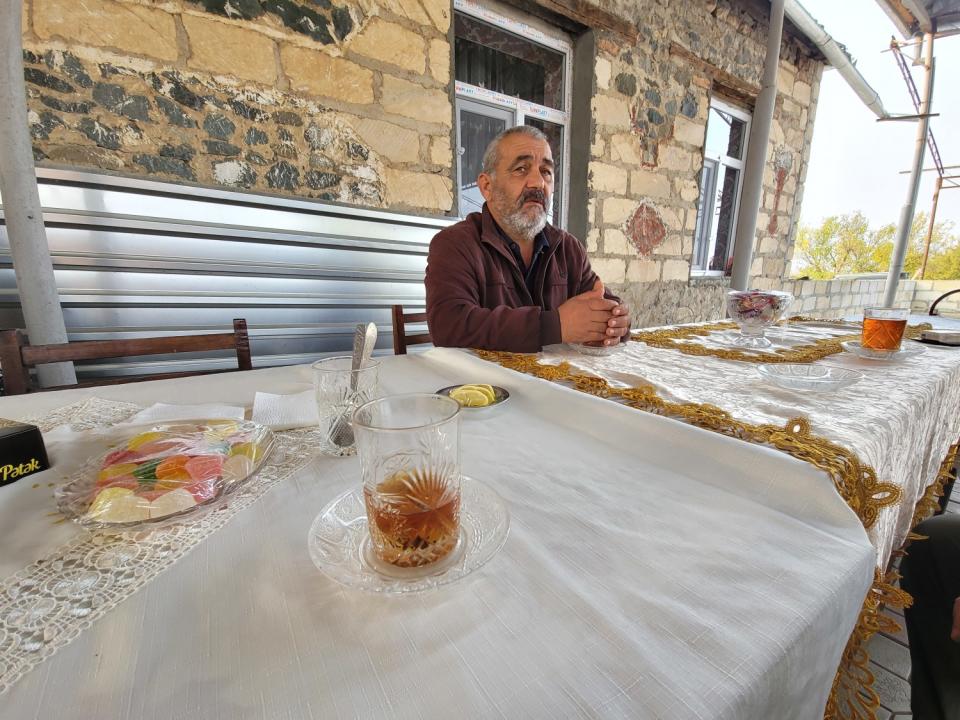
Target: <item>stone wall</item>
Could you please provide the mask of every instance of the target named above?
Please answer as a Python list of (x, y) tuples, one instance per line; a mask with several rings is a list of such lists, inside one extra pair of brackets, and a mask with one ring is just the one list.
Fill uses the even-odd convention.
[[(285, 194), (436, 215), (454, 212), (453, 117), (449, 0), (62, 0), (25, 0), (24, 61), (30, 121), (38, 163), (84, 167), (169, 180)], [(573, 149), (572, 161), (589, 163), (588, 197), (571, 197), (571, 203), (587, 203), (590, 230), (585, 239), (596, 271), (632, 305), (639, 325), (717, 318), (722, 312), (726, 280), (689, 277), (708, 105), (714, 94), (750, 108), (757, 93), (765, 55), (766, 23), (748, 0), (713, 0), (691, 3), (595, 1), (591, 5), (636, 26), (636, 38), (597, 28), (592, 95), (573, 100), (592, 104), (591, 146)], [(769, 143), (751, 284), (781, 282), (790, 262), (822, 65), (799, 40), (787, 37), (782, 48), (775, 115)]]
[[(624, 3), (623, 10), (639, 27), (642, 41), (628, 48), (612, 34), (602, 34), (598, 43), (593, 104), (595, 127), (590, 160), (590, 231), (587, 240), (596, 271), (628, 299), (641, 325), (714, 319), (723, 315), (723, 297), (729, 282), (723, 279), (691, 277), (691, 264), (708, 109), (713, 95), (750, 109), (758, 92), (765, 52), (766, 26), (733, 2), (646, 4), (642, 8)], [(776, 107), (769, 141), (750, 286), (782, 281), (789, 265), (800, 206), (801, 188), (806, 171), (822, 65), (798, 40), (786, 39), (781, 50)]]
[[(912, 300), (913, 312), (924, 313), (928, 312), (930, 305), (942, 295), (953, 290), (960, 290), (960, 280), (939, 280), (935, 281), (925, 280), (919, 280), (915, 282), (916, 288)], [(937, 307), (938, 312), (960, 314), (960, 292), (941, 301)]]
[(379, 6), (371, 2), (332, 3), (325, 0), (57, 0), (25, 1), (24, 61), (34, 153), (39, 163), (85, 167), (209, 185), (283, 193), (360, 205), (442, 214), (453, 207), (452, 177), (449, 25), (452, 11), (447, 0), (400, 0)]
[[(832, 319), (853, 316), (861, 316), (865, 307), (882, 306), (886, 277), (865, 279), (837, 279), (821, 281), (805, 280), (790, 280), (783, 282), (760, 282), (768, 289), (781, 289), (793, 293), (796, 299), (790, 310), (790, 314)], [(895, 307), (910, 307), (915, 293), (917, 282), (910, 280), (900, 280), (896, 294)]]

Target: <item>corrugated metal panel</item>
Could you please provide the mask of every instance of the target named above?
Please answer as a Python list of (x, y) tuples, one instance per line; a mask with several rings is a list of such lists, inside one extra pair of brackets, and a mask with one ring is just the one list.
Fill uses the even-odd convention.
[[(436, 232), (454, 220), (357, 209), (320, 203), (63, 170), (38, 169), (41, 203), (70, 341), (226, 331), (236, 316), (248, 319), (255, 366), (305, 362), (325, 354), (349, 352), (354, 324), (375, 321), (380, 331), (379, 352), (391, 349), (390, 305), (400, 303), (414, 312), (424, 308), (423, 276), (429, 242)], [(5, 224), (0, 224), (0, 327), (23, 327)], [(186, 368), (228, 367), (236, 361), (226, 357), (175, 363)], [(126, 363), (122, 371), (149, 372), (161, 365), (168, 371), (173, 360), (159, 358), (153, 362)], [(117, 369), (102, 363), (82, 371), (85, 376)]]

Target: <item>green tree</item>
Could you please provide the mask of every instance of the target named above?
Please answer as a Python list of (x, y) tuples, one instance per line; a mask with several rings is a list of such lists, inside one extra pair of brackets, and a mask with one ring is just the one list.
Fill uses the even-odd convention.
[(815, 279), (827, 279), (839, 274), (855, 272), (870, 272), (861, 268), (872, 252), (868, 242), (869, 224), (863, 213), (858, 212), (851, 215), (830, 216), (823, 221), (819, 227), (812, 227), (803, 225), (799, 228), (796, 245), (796, 253), (800, 263), (801, 273)]
[(960, 245), (956, 245), (936, 255), (929, 258), (924, 278), (933, 280), (942, 279), (960, 279)]
[[(886, 272), (889, 268), (896, 232), (896, 224), (890, 223), (872, 231), (861, 212), (828, 217), (817, 227), (801, 226), (798, 231), (796, 250), (800, 274), (816, 279), (828, 279), (841, 274), (879, 272)], [(960, 237), (953, 233), (953, 222), (935, 222), (925, 279), (960, 279)], [(921, 212), (916, 214), (911, 228), (904, 269), (908, 276), (915, 276), (921, 265), (929, 215)]]

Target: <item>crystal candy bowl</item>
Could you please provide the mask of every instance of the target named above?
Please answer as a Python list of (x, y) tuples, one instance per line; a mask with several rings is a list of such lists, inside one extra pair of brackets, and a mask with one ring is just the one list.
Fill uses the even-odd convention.
[(864, 376), (861, 372), (849, 369), (822, 365), (802, 364), (762, 364), (756, 368), (762, 377), (779, 386), (787, 389), (799, 391), (828, 392), (836, 391), (849, 386), (859, 381)]
[(181, 521), (222, 505), (225, 498), (253, 478), (276, 445), (272, 431), (264, 426), (250, 422), (215, 419), (121, 427), (109, 440), (111, 449), (92, 458), (55, 493), (58, 510), (65, 516), (92, 530), (119, 532), (150, 529)]
[(756, 290), (740, 291), (732, 290), (727, 293), (727, 312), (729, 317), (740, 326), (741, 333), (733, 342), (738, 345), (754, 348), (763, 348), (771, 346), (771, 342), (763, 336), (765, 329), (778, 321), (788, 309), (794, 298), (791, 293), (779, 291), (762, 291)]

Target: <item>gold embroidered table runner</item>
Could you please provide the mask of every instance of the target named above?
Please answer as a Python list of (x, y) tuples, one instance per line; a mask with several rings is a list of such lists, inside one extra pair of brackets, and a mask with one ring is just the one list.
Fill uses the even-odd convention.
[[(828, 321), (802, 317), (795, 317), (780, 323), (767, 331), (766, 335), (774, 345), (767, 349), (740, 348), (733, 342), (740, 331), (735, 322), (727, 321), (641, 330), (632, 333), (631, 339), (653, 347), (675, 350), (687, 355), (716, 357), (727, 360), (764, 363), (810, 363), (844, 351), (840, 343), (846, 340), (859, 340), (861, 331), (858, 324), (839, 321)], [(917, 338), (930, 324), (919, 324), (906, 328), (904, 335), (908, 338)]]

